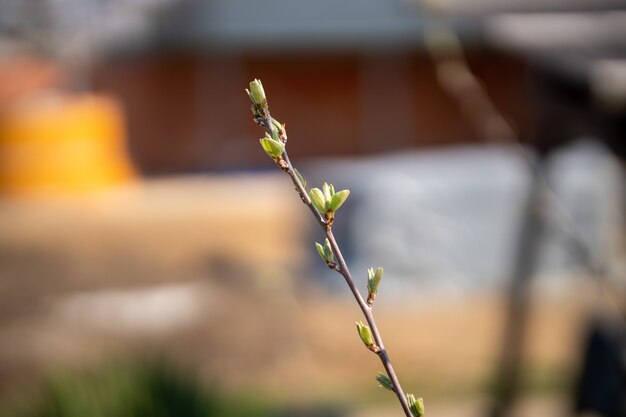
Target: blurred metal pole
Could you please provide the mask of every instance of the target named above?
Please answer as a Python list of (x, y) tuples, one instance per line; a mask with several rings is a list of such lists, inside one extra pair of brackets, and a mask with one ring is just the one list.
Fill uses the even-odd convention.
[(531, 281), (536, 271), (540, 245), (544, 229), (541, 208), (544, 197), (545, 183), (543, 174), (547, 158), (545, 154), (540, 154), (536, 162), (535, 169), (531, 170), (532, 175), (525, 207), (520, 225), (518, 241), (507, 301), (506, 320), (502, 342), (500, 362), (496, 376), (493, 394), (493, 403), (487, 415), (491, 417), (503, 417), (509, 415), (520, 388), (522, 378), (522, 371), (521, 367), (531, 301)]
[[(428, 19), (424, 25), (424, 39), (425, 47), (432, 59), (440, 85), (458, 104), (462, 112), (481, 136), (493, 142), (505, 143), (514, 146), (528, 165), (532, 178), (519, 234), (517, 249), (508, 297), (506, 324), (503, 331), (502, 351), (493, 393), (493, 401), (487, 415), (497, 417), (510, 415), (521, 384), (521, 364), (530, 304), (530, 281), (536, 271), (540, 245), (545, 225), (553, 223), (558, 219), (557, 226), (573, 243), (578, 259), (588, 268), (589, 274), (598, 284), (606, 298), (611, 300), (624, 321), (624, 310), (607, 284), (606, 268), (603, 261), (594, 258), (591, 248), (570, 214), (550, 187), (544, 174), (550, 152), (576, 135), (564, 128), (581, 118), (595, 114), (586, 109), (581, 113), (557, 117), (564, 106), (558, 100), (564, 100), (569, 107), (573, 104), (570, 96), (573, 90), (571, 85), (563, 91), (552, 91), (559, 87), (563, 88), (561, 76), (557, 84), (545, 79), (545, 71), (532, 71), (531, 89), (538, 95), (532, 102), (537, 117), (534, 137), (529, 141), (537, 151), (537, 158), (533, 159), (523, 146), (518, 133), (499, 112), (479, 80), (472, 72), (466, 60), (463, 45), (454, 31), (446, 4), (439, 0), (416, 0), (416, 4)], [(623, 157), (626, 152), (623, 139), (624, 118), (620, 112), (612, 125), (616, 134), (610, 134), (607, 143), (616, 154)], [(545, 203), (557, 216), (542, 216), (540, 208)]]
[(480, 135), (493, 143), (503, 143), (514, 146), (528, 164), (531, 178), (528, 194), (518, 235), (518, 242), (507, 300), (506, 323), (503, 332), (501, 356), (493, 390), (493, 401), (486, 415), (493, 417), (503, 417), (509, 415), (520, 387), (522, 358), (530, 301), (530, 281), (535, 272), (543, 226), (540, 209), (546, 184), (543, 174), (547, 158), (545, 153), (540, 153), (534, 161), (526, 149), (522, 147), (518, 135), (496, 108), (482, 84), (472, 72), (467, 62), (462, 44), (449, 22), (441, 16), (435, 1), (421, 1), (431, 13), (432, 22), (425, 24), (424, 35), (425, 45), (433, 61), (439, 84), (459, 105), (460, 109)]

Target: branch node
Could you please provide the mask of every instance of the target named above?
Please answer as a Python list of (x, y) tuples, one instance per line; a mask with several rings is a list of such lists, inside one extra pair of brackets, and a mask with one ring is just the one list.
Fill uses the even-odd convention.
[(286, 162), (282, 156), (278, 158), (277, 157), (276, 162), (281, 169), (286, 172), (288, 172), (290, 168), (288, 163)]
[(381, 354), (382, 352), (382, 350), (377, 345), (373, 344), (367, 347), (370, 348), (368, 349), (377, 354)]

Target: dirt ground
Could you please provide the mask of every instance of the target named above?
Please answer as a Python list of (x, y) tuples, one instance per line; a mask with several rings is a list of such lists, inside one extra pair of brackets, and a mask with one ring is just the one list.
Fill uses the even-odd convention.
[[(358, 417), (393, 414), (394, 402), (372, 380), (381, 365), (361, 344), (353, 327), (360, 314), (347, 293), (334, 295), (316, 285), (306, 274), (316, 255), (301, 237), (314, 225), (283, 177), (265, 175), (215, 178), (187, 178), (152, 181), (88, 196), (42, 200), (35, 197), (0, 200), (0, 397), (13, 395), (56, 369), (89, 367), (113, 358), (131, 355), (165, 357), (231, 389), (261, 392), (280, 401), (324, 401), (355, 404)], [(479, 415), (496, 367), (505, 315), (502, 293), (491, 291), (460, 296), (386, 299), (383, 290), (377, 301), (376, 312), (392, 361), (409, 390), (427, 398), (432, 407), (428, 416)], [(540, 289), (534, 290), (533, 309), (525, 351), (526, 386), (531, 399), (522, 403), (521, 415), (560, 415), (567, 407), (567, 389), (576, 373), (583, 328), (596, 301), (584, 279), (575, 279), (566, 294), (541, 294)]]

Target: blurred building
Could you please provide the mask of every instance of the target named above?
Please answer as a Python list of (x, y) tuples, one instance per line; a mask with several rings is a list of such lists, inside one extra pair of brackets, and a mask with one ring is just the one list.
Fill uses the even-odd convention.
[[(262, 3), (243, 1), (188, 1), (176, 3), (160, 17), (154, 32), (141, 43), (116, 50), (94, 68), (94, 86), (119, 95), (127, 106), (132, 152), (139, 167), (147, 173), (262, 166), (263, 156), (249, 142), (259, 134), (249, 117), (249, 102), (243, 91), (250, 79), (259, 77), (264, 82), (276, 117), (287, 122), (292, 154), (301, 157), (366, 154), (429, 145), (439, 145), (480, 141), (454, 103), (438, 85), (431, 61), (423, 46), (422, 32), (425, 20), (416, 3), (398, 0), (394, 1), (295, 2), (276, 0)], [(525, 62), (510, 54), (486, 47), (474, 19), (462, 19), (458, 26), (468, 47), (470, 61), (500, 108), (523, 128), (528, 126), (523, 93)]]
[[(94, 85), (100, 89), (120, 95), (128, 111), (132, 155), (144, 173), (156, 173), (259, 166), (263, 157), (248, 143), (258, 132), (249, 121), (247, 98), (241, 92), (251, 78), (261, 78), (267, 87), (275, 116), (288, 123), (292, 154), (301, 157), (365, 154), (423, 146), (485, 141), (439, 84), (432, 62), (424, 46), (424, 29), (442, 19), (416, 2), (401, 0), (390, 1), (296, 2), (277, 0), (261, 3), (242, 1), (181, 1), (161, 12), (151, 33), (139, 42), (122, 44), (94, 67)], [(598, 78), (596, 61), (618, 58), (625, 51), (619, 35), (625, 15), (614, 12), (624, 6), (620, 1), (586, 2), (556, 2), (483, 1), (479, 2), (448, 2), (444, 20), (460, 36), (471, 70), (478, 76), (497, 108), (525, 140), (533, 140), (544, 113), (554, 120), (554, 107), (544, 111), (553, 98), (540, 95), (536, 90), (565, 89), (566, 94), (582, 90), (593, 96), (599, 88), (589, 84)], [(559, 104), (557, 121), (570, 116), (565, 135), (590, 133), (578, 128), (587, 119)], [(557, 81), (540, 84), (556, 72)]]
[[(130, 153), (138, 169), (147, 174), (263, 166), (262, 157), (249, 141), (259, 133), (249, 120), (247, 97), (241, 92), (251, 78), (261, 78), (267, 87), (275, 116), (287, 122), (294, 157), (365, 154), (423, 146), (485, 141), (485, 136), (473, 126), (456, 101), (441, 86), (424, 41), (424, 31), (443, 23), (460, 38), (467, 60), (499, 112), (506, 117), (522, 139), (535, 142), (538, 129), (549, 130), (555, 137), (590, 133), (587, 127), (605, 116), (589, 103), (598, 94), (606, 106), (623, 108), (623, 66), (620, 62), (624, 55), (624, 2), (617, 0), (589, 1), (444, 1), (390, 0), (299, 2), (280, 0), (257, 2), (242, 0), (177, 0), (91, 1), (59, 0), (27, 3), (11, 0), (2, 5), (0, 51), (4, 56), (17, 50), (9, 40), (28, 40), (30, 53), (50, 55), (61, 61), (67, 86), (110, 93), (119, 97), (127, 115)], [(586, 102), (584, 107), (573, 110), (572, 102)]]

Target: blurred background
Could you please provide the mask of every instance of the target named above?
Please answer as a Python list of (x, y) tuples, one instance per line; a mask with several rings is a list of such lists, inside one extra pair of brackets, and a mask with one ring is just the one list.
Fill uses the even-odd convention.
[(322, 265), (312, 244), (323, 236), (290, 184), (263, 152), (244, 89), (254, 77), (263, 80), (273, 116), (288, 126), (290, 158), (314, 187), (327, 181), (353, 192), (337, 216), (335, 230), (352, 271), (364, 291), (367, 267), (382, 265), (386, 272), (376, 303), (376, 314), (393, 362), (405, 389), (425, 398), (427, 416), (626, 416), (625, 239), (624, 156), (626, 141), (626, 2), (619, 0), (321, 0), (313, 2), (278, 0), (0, 0), (0, 416), (39, 416), (396, 416), (402, 413), (393, 396), (377, 387), (374, 377), (381, 366), (356, 336), (353, 322), (362, 318), (342, 279)]

